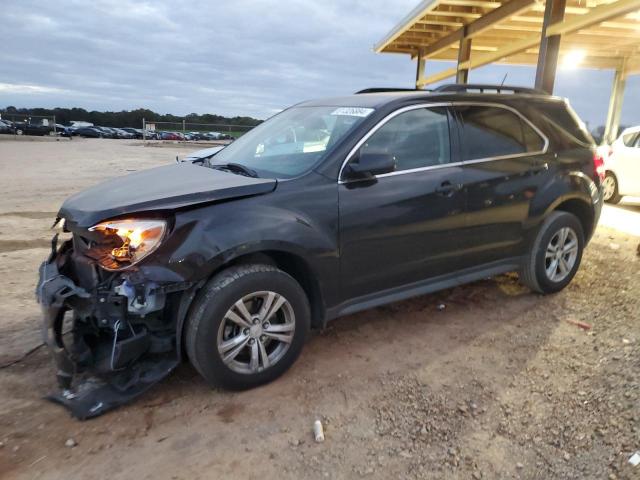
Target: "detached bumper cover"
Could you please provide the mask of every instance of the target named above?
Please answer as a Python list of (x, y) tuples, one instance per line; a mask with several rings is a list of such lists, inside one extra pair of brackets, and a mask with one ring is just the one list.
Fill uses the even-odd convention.
[[(77, 337), (74, 330), (70, 335), (74, 337), (70, 345), (66, 345), (64, 336), (70, 336), (63, 329), (65, 313), (71, 310), (90, 312), (95, 306), (97, 296), (74, 283), (72, 279), (62, 274), (60, 270), (69, 259), (71, 244), (67, 242), (57, 251), (57, 238), (54, 237), (51, 256), (40, 266), (36, 295), (43, 312), (43, 339), (52, 354), (57, 370), (56, 374), (60, 390), (45, 397), (68, 408), (74, 417), (82, 420), (98, 416), (139, 396), (168, 375), (180, 363), (175, 351), (142, 355), (139, 360), (136, 352), (149, 347), (149, 343), (144, 334), (135, 334), (125, 341), (119, 341), (116, 326), (110, 362), (111, 370), (107, 373), (94, 371), (86, 362), (87, 349)], [(116, 364), (126, 363), (126, 367), (114, 368), (114, 357)]]

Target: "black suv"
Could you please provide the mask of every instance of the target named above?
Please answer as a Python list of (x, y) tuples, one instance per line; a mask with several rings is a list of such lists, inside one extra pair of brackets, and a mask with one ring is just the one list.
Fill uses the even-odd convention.
[(345, 97), (303, 102), (271, 118), (226, 147), (187, 161), (115, 178), (67, 199), (59, 211), (58, 227), (71, 238), (60, 244), (55, 236), (51, 255), (41, 267), (37, 295), (44, 309), (46, 338), (55, 358), (61, 392), (51, 396), (81, 418), (95, 416), (138, 395), (165, 376), (186, 356), (209, 384), (235, 389), (249, 388), (273, 380), (290, 367), (300, 353), (310, 328), (322, 328), (332, 318), (510, 271), (519, 271), (522, 281), (537, 293), (552, 293), (563, 289), (577, 273), (584, 247), (594, 231), (601, 210), (602, 159), (596, 155), (593, 140), (565, 100), (527, 89), (504, 87), (493, 93), (468, 91), (472, 87), (448, 86), (435, 91), (369, 91)]

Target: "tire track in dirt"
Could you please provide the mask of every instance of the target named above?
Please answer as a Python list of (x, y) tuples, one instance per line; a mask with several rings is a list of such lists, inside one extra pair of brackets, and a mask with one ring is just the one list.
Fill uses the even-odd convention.
[(31, 239), (29, 240), (0, 240), (0, 253), (4, 253), (11, 252), (19, 250), (24, 250), (44, 248), (51, 248), (51, 241), (43, 239)]
[(55, 219), (57, 212), (27, 211), (19, 211), (15, 212), (6, 212), (0, 213), (0, 217), (18, 217), (30, 219), (44, 219), (48, 218)]

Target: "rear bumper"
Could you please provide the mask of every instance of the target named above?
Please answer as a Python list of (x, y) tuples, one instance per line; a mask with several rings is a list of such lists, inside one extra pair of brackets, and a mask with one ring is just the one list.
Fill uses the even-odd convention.
[[(42, 310), (42, 328), (43, 338), (54, 360), (59, 390), (46, 397), (68, 408), (75, 417), (82, 419), (94, 417), (132, 400), (166, 377), (180, 363), (175, 346), (175, 325), (170, 322), (159, 330), (157, 325), (161, 314), (168, 314), (164, 310), (171, 302), (165, 302), (165, 292), (144, 290), (145, 301), (153, 299), (158, 308), (155, 312), (146, 312), (142, 315), (133, 315), (127, 309), (129, 298), (121, 294), (127, 279), (112, 284), (106, 289), (77, 284), (67, 273), (73, 272), (73, 248), (70, 241), (64, 243), (59, 250), (54, 238), (51, 255), (40, 267), (36, 295)], [(151, 318), (144, 320), (148, 313), (155, 313)], [(156, 302), (162, 295), (162, 303)]]

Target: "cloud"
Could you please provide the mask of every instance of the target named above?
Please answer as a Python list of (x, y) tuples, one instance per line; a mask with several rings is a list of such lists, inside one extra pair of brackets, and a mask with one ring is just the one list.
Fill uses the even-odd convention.
[[(0, 13), (4, 42), (0, 55), (0, 106), (78, 106), (90, 109), (117, 110), (142, 107), (177, 114), (194, 112), (252, 116), (264, 118), (289, 105), (309, 98), (349, 94), (359, 89), (374, 86), (412, 87), (416, 65), (405, 55), (374, 54), (371, 47), (416, 5), (417, 0), (339, 0), (328, 2), (254, 0), (171, 2), (164, 0), (149, 2), (138, 0), (60, 0), (56, 2), (40, 2), (36, 0), (5, 0)], [(568, 95), (577, 111), (593, 126), (604, 123), (611, 81), (611, 72), (575, 72), (558, 74), (558, 93)], [(508, 83), (533, 84), (533, 68), (490, 66), (471, 73), (471, 80), (499, 82), (508, 71)], [(628, 81), (627, 105), (640, 102), (639, 83), (632, 78)], [(640, 123), (639, 113), (628, 108), (623, 111), (623, 123)], [(427, 67), (431, 72), (446, 65), (428, 61)]]

